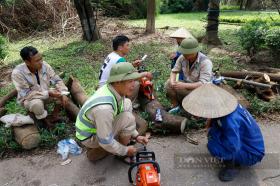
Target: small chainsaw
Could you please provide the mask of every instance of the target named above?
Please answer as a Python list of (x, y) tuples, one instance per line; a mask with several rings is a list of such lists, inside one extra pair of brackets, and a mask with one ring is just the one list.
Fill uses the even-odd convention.
[[(140, 79), (140, 92), (150, 100), (154, 100), (155, 99), (153, 93), (154, 89), (153, 91), (153, 84), (151, 80), (145, 77), (144, 77)], [(139, 72), (143, 72), (146, 71), (145, 67), (143, 64), (138, 68)], [(143, 63), (147, 57), (147, 55), (144, 55), (141, 60)]]
[[(136, 163), (132, 164), (128, 170), (128, 174), (129, 182), (134, 185), (139, 186), (160, 186), (160, 168), (159, 164), (155, 161), (155, 156), (154, 152), (148, 151), (147, 150), (145, 146), (143, 151), (141, 151), (137, 152), (136, 157)], [(136, 167), (137, 167), (136, 180), (136, 182), (133, 181), (132, 176), (132, 170)]]

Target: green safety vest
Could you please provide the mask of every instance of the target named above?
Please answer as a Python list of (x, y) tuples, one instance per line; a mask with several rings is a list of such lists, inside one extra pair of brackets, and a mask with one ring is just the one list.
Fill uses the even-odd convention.
[(94, 122), (92, 120), (88, 119), (86, 115), (87, 111), (96, 106), (104, 104), (111, 104), (114, 110), (114, 117), (120, 113), (123, 112), (123, 107), (124, 105), (123, 100), (120, 108), (118, 108), (118, 104), (116, 99), (112, 92), (111, 92), (108, 87), (108, 83), (96, 91), (85, 103), (82, 107), (78, 114), (75, 125), (76, 129), (76, 137), (80, 140), (84, 140), (89, 138), (94, 135), (96, 135), (96, 126)]

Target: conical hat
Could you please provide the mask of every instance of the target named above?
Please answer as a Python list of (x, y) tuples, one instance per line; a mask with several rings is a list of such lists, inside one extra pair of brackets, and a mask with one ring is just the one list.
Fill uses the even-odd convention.
[(213, 84), (208, 83), (210, 84), (205, 84), (198, 88), (192, 91), (189, 95), (185, 97), (182, 103), (183, 108), (192, 115), (205, 118), (217, 118), (225, 116), (233, 112), (236, 108), (238, 104), (238, 102), (236, 98), (228, 92), (225, 90)]
[(193, 37), (191, 33), (184, 28), (181, 28), (177, 30), (169, 36), (172, 38), (185, 38), (190, 36)]

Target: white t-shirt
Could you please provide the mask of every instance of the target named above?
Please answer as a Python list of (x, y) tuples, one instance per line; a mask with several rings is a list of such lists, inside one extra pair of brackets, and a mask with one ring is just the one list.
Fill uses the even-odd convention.
[(121, 62), (125, 62), (126, 60), (118, 54), (115, 52), (113, 52), (109, 54), (105, 59), (100, 71), (99, 80), (99, 87), (101, 87), (106, 84), (107, 81), (110, 75), (110, 72), (113, 65)]

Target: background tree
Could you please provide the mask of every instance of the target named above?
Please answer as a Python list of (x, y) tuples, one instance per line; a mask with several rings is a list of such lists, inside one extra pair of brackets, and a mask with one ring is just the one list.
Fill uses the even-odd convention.
[(92, 7), (92, 6), (89, 0), (74, 0), (74, 2), (77, 12), (79, 16), (83, 31), (83, 36), (84, 40), (86, 40), (90, 42), (93, 41), (95, 41), (101, 38), (98, 27), (96, 22), (96, 18), (94, 14), (94, 10), (98, 11), (97, 10), (97, 8)]
[(194, 0), (193, 9), (195, 11), (207, 11), (209, 0)]
[(245, 10), (258, 10), (262, 8), (262, 5), (261, 0), (247, 0), (245, 6)]
[(274, 2), (275, 7), (277, 10), (280, 16), (280, 0), (272, 0), (273, 4)]
[(208, 6), (208, 15), (207, 20), (208, 18), (208, 23), (206, 29), (206, 34), (202, 41), (203, 43), (213, 45), (221, 45), (222, 43), (219, 38), (218, 35), (219, 18), (220, 10), (220, 0), (210, 0)]
[(156, 8), (156, 0), (147, 0), (147, 16), (146, 29), (146, 33), (152, 34), (150, 33), (155, 33), (155, 24)]
[(239, 9), (242, 10), (244, 5), (244, 0), (240, 0), (238, 1), (239, 7)]

